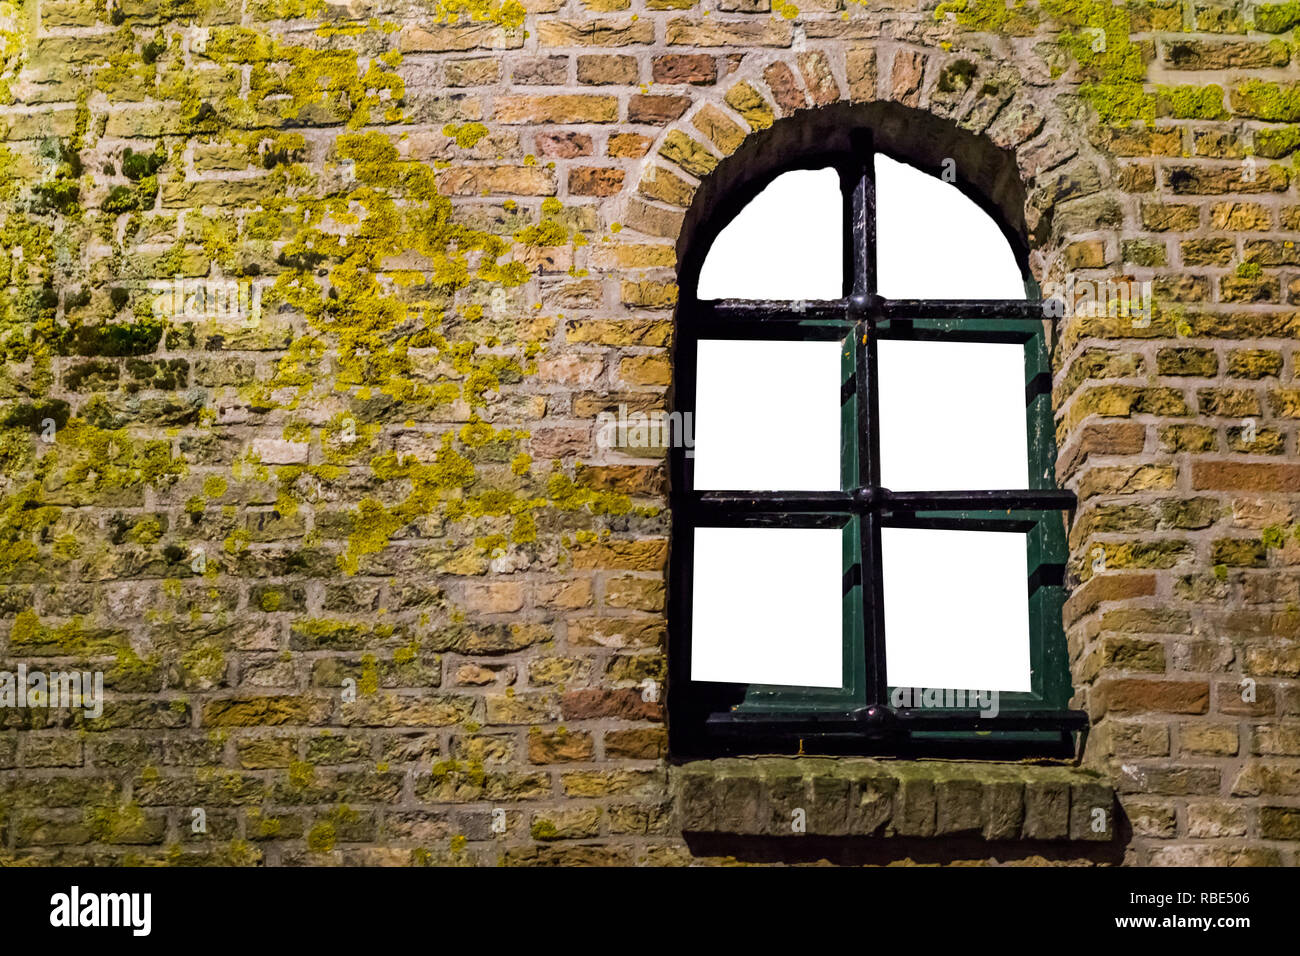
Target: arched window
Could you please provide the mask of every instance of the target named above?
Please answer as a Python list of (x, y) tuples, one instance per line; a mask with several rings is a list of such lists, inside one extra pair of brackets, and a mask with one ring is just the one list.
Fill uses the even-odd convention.
[(964, 193), (942, 167), (932, 175), (878, 153), (864, 130), (840, 148), (809, 152), (791, 166), (742, 183), (716, 207), (684, 261), (676, 354), (676, 410), (693, 417), (694, 445), (671, 450), (674, 513), (669, 704), (673, 751), (683, 755), (731, 752), (913, 752), (931, 749), (1069, 750), (1084, 715), (1067, 709), (1071, 690), (1061, 617), (1066, 549), (1064, 515), (1074, 496), (1056, 488), (1046, 322), (1022, 258), (996, 220)]

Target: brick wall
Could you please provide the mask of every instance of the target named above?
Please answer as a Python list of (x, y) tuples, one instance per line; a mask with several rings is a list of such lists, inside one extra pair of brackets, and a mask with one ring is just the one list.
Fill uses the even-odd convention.
[[(0, 710), (0, 860), (41, 862), (408, 863), (677, 863), (729, 855), (779, 859), (803, 851), (745, 849), (763, 814), (798, 791), (816, 814), (842, 813), (825, 834), (875, 834), (873, 858), (1296, 864), (1300, 827), (1300, 553), (1296, 362), (1300, 216), (1291, 152), (1300, 142), (1294, 5), (963, 0), (942, 3), (736, 0), (465, 0), (332, 5), (314, 0), (27, 0), (3, 6), (0, 283), (0, 660), (9, 668), (103, 670), (107, 700), (101, 717), (35, 708)], [(662, 703), (668, 518), (662, 462), (599, 450), (592, 430), (601, 410), (663, 408), (668, 400), (677, 244), (699, 183), (750, 137), (802, 110), (874, 103), (918, 110), (1013, 153), (1035, 274), (1044, 282), (1151, 281), (1150, 321), (1073, 306), (1059, 321), (1055, 384), (1061, 480), (1078, 493), (1067, 623), (1079, 702), (1093, 717), (1084, 763), (1097, 778), (943, 765), (736, 762), (669, 772)], [(1121, 802), (1103, 853), (1077, 813), (1109, 792)], [(740, 839), (690, 840), (702, 773), (719, 812), (698, 828)]]

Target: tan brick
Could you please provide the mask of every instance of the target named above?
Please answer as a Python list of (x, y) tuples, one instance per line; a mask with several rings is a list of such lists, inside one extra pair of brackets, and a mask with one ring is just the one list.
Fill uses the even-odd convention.
[(613, 48), (652, 43), (654, 39), (654, 24), (648, 20), (615, 20), (569, 21), (542, 19), (538, 24), (538, 41), (542, 47), (568, 47), (585, 46), (605, 48)]
[(570, 131), (563, 132), (543, 132), (537, 134), (537, 148), (541, 155), (565, 159), (591, 155), (593, 150), (593, 141), (589, 135)]
[(920, 103), (921, 85), (927, 60), (924, 54), (916, 50), (901, 49), (896, 52), (892, 65), (890, 81), (892, 98), (905, 105), (916, 106)]
[(1158, 712), (1199, 714), (1207, 712), (1209, 703), (1209, 686), (1206, 682), (1144, 679), (1112, 679), (1099, 682), (1095, 691), (1104, 710), (1110, 712)]
[(638, 187), (640, 193), (650, 199), (656, 200), (685, 208), (689, 207), (694, 196), (696, 187), (684, 179), (664, 167), (655, 165), (647, 168)]
[(639, 79), (639, 69), (635, 57), (621, 55), (584, 55), (577, 58), (577, 77), (579, 83), (595, 85), (634, 85)]
[(653, 140), (646, 136), (632, 133), (610, 135), (607, 145), (607, 155), (614, 158), (640, 158), (646, 155), (653, 144)]
[(671, 372), (667, 357), (660, 355), (644, 355), (642, 356), (633, 356), (622, 359), (619, 366), (619, 375), (620, 379), (631, 384), (644, 385), (667, 385), (671, 380)]
[(460, 196), (474, 196), (488, 194), (499, 194), (529, 196), (547, 196), (555, 194), (556, 188), (553, 173), (540, 167), (518, 166), (458, 166), (442, 171), (438, 177), (439, 189), (447, 195)]
[(798, 64), (809, 94), (816, 105), (823, 106), (835, 102), (840, 98), (840, 92), (827, 55), (821, 51), (816, 50), (799, 53)]
[(754, 20), (724, 20), (712, 18), (705, 20), (690, 20), (682, 18), (669, 20), (666, 30), (667, 44), (700, 47), (734, 47), (739, 46), (790, 47), (793, 37), (793, 28), (788, 22), (768, 19)]
[(730, 155), (738, 148), (745, 138), (745, 131), (737, 124), (712, 105), (706, 104), (692, 118), (692, 125), (704, 135), (724, 155)]
[(461, 52), (476, 49), (490, 49), (494, 50), (522, 47), (523, 39), (523, 30), (507, 30), (490, 23), (456, 23), (437, 25), (427, 29), (419, 27), (408, 27), (402, 31), (399, 43), (402, 53), (443, 52)]
[(499, 122), (510, 124), (529, 123), (614, 123), (618, 117), (618, 100), (611, 96), (568, 94), (558, 94), (547, 96), (525, 96), (519, 95), (500, 98), (497, 102), (495, 116)]
[(569, 170), (568, 188), (571, 195), (608, 197), (617, 194), (622, 188), (625, 173), (624, 169), (613, 167), (574, 167)]

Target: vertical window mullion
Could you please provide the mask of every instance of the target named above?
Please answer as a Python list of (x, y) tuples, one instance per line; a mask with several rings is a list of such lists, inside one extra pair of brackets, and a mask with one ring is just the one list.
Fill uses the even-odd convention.
[(879, 443), (875, 423), (879, 416), (876, 380), (876, 345), (868, 321), (857, 323), (854, 332), (854, 346), (856, 361), (858, 428), (858, 488), (865, 494), (859, 520), (862, 574), (864, 655), (867, 669), (866, 701), (869, 706), (886, 703), (885, 648), (883, 620), (883, 582), (881, 574), (881, 540), (879, 522), (879, 496), (875, 493), (879, 486)]
[[(872, 314), (869, 309), (854, 328), (854, 348), (857, 365), (858, 451), (858, 488), (866, 491), (865, 507), (861, 510), (859, 531), (861, 544), (864, 655), (867, 674), (865, 693), (867, 705), (886, 704), (887, 689), (882, 597), (881, 544), (877, 490), (880, 482), (879, 441), (876, 425), (879, 419), (876, 348)], [(870, 130), (858, 130), (852, 137), (852, 194), (847, 200), (852, 259), (845, 279), (847, 295), (872, 297), (876, 290), (876, 207), (873, 140)]]
[(845, 169), (840, 172), (845, 184), (845, 217), (846, 238), (845, 289), (846, 295), (873, 293), (876, 289), (875, 244), (876, 210), (874, 175), (874, 156), (870, 131), (863, 130), (852, 136), (852, 154)]
[(886, 667), (886, 651), (883, 608), (883, 583), (881, 561), (881, 549), (880, 517), (877, 510), (869, 508), (861, 515), (861, 525), (863, 576), (865, 653), (866, 659), (866, 701), (868, 705), (888, 705)]

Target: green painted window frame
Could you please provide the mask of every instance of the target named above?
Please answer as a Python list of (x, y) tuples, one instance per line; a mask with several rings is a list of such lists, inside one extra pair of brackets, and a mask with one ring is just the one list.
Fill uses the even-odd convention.
[[(1055, 487), (1056, 442), (1051, 398), (1050, 319), (1033, 280), (1026, 275), (1026, 300), (887, 300), (875, 293), (874, 155), (868, 131), (861, 131), (851, 154), (824, 156), (792, 168), (837, 168), (843, 188), (845, 229), (845, 287), (842, 299), (801, 303), (742, 300), (698, 301), (692, 288), (684, 290), (676, 342), (678, 410), (694, 413), (695, 349), (701, 339), (831, 340), (842, 342), (841, 491), (820, 493), (696, 492), (693, 487), (693, 465), (683, 449), (670, 449), (674, 527), (670, 582), (670, 738), (674, 752), (689, 754), (779, 751), (905, 752), (935, 747), (990, 749), (990, 743), (1037, 752), (1073, 751), (1074, 733), (1086, 727), (1086, 715), (1068, 708), (1072, 690), (1062, 614), (1065, 599), (1064, 572), (1068, 554), (1066, 513), (1074, 508), (1074, 495)], [(884, 527), (932, 527), (1026, 534), (1032, 691), (999, 694), (999, 717), (984, 717), (968, 708), (895, 708), (885, 674), (880, 529)], [(840, 527), (844, 543), (844, 686), (838, 689), (694, 682), (689, 676), (692, 539), (695, 527)], [(896, 493), (880, 487), (875, 343), (888, 338), (1017, 343), (1024, 347), (1028, 459), (1025, 488), (990, 492)]]

